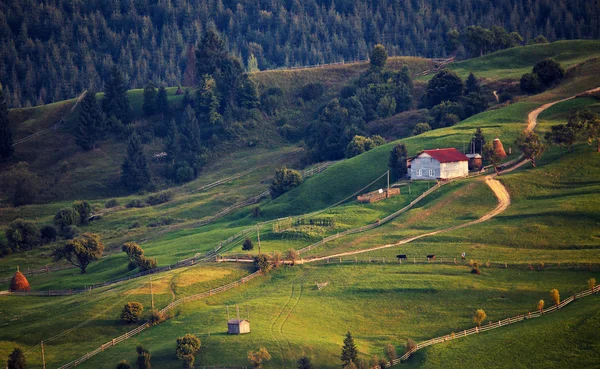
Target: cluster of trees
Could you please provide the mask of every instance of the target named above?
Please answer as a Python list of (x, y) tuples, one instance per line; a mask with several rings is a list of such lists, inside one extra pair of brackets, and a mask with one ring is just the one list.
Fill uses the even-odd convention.
[[(403, 68), (399, 73), (385, 69), (387, 58), (387, 51), (383, 46), (378, 44), (372, 49), (370, 57), (370, 68), (351, 84), (343, 88), (339, 97), (332, 100), (322, 109), (317, 119), (308, 126), (306, 132), (306, 142), (309, 148), (309, 159), (313, 161), (335, 160), (343, 158), (348, 153), (348, 157), (358, 154), (354, 149), (360, 149), (360, 142), (351, 143), (356, 136), (366, 136), (366, 123), (376, 119), (388, 117), (410, 109), (413, 105), (413, 85), (407, 67)], [(371, 138), (370, 146), (382, 143), (379, 138)]]
[(479, 26), (469, 26), (462, 34), (456, 29), (450, 30), (447, 34), (447, 48), (450, 53), (457, 52), (461, 47), (465, 49), (470, 56), (475, 57), (483, 55), (492, 52), (517, 46), (523, 43), (524, 39), (519, 33), (514, 31), (509, 33), (502, 27), (498, 26), (494, 26), (490, 29)]
[(600, 37), (597, 3), (584, 0), (497, 1), (492, 4), (483, 2), (436, 0), (425, 2), (378, 2), (359, 0), (333, 2), (329, 0), (244, 2), (240, 1), (185, 3), (118, 0), (109, 2), (98, 0), (75, 2), (68, 0), (25, 0), (0, 3), (0, 83), (6, 86), (11, 106), (27, 106), (70, 98), (86, 88), (101, 90), (113, 66), (117, 65), (136, 88), (143, 88), (149, 80), (170, 86), (202, 76), (199, 72), (190, 71), (189, 48), (200, 41), (203, 31), (207, 29), (219, 31), (228, 41), (231, 52), (245, 62), (249, 71), (284, 66), (307, 65), (345, 60), (365, 59), (373, 45), (381, 42), (394, 54), (440, 57), (449, 53), (448, 46), (455, 38), (449, 30), (463, 30), (472, 25), (503, 25), (510, 32), (518, 32), (527, 40), (544, 33), (550, 40)]
[(353, 137), (351, 142), (347, 145), (345, 153), (346, 153), (346, 158), (350, 158), (356, 156), (386, 143), (386, 140), (382, 137), (378, 135), (368, 137), (357, 135)]
[(271, 194), (273, 198), (275, 198), (292, 189), (300, 185), (303, 181), (303, 177), (298, 171), (284, 167), (276, 169), (272, 183), (270, 189)]
[(561, 81), (565, 75), (565, 71), (559, 63), (551, 59), (544, 59), (535, 64), (531, 73), (527, 73), (522, 76), (520, 80), (520, 88), (522, 92), (532, 94), (541, 92), (551, 87)]
[(574, 144), (579, 141), (584, 141), (596, 146), (597, 152), (600, 152), (600, 119), (599, 115), (586, 109), (577, 111), (570, 113), (567, 124), (560, 124), (551, 126), (551, 130), (547, 132), (544, 136), (548, 143), (557, 145), (572, 152)]
[(122, 251), (126, 253), (129, 259), (128, 269), (131, 270), (138, 268), (142, 271), (144, 271), (156, 268), (157, 264), (156, 259), (151, 259), (144, 256), (144, 251), (137, 243), (133, 242), (125, 242), (122, 247)]
[(433, 128), (438, 128), (451, 126), (471, 116), (483, 111), (488, 108), (488, 103), (487, 99), (483, 93), (479, 82), (473, 73), (470, 73), (465, 83), (455, 72), (444, 69), (436, 74), (427, 84), (426, 93), (423, 98), (422, 104), (430, 110), (431, 120), (429, 125)]

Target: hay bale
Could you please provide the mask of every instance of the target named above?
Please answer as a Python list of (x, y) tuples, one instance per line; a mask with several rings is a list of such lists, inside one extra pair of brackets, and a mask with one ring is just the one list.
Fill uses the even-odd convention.
[(503, 145), (499, 138), (495, 138), (493, 142), (493, 147), (497, 154), (499, 156), (503, 159), (507, 157), (507, 155), (503, 147)]
[(24, 275), (19, 271), (17, 271), (13, 277), (10, 284), (9, 291), (13, 292), (30, 291), (30, 286), (28, 281)]

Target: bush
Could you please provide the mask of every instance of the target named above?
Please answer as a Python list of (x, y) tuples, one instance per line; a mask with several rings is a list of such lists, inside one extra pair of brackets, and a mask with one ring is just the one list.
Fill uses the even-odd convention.
[(13, 252), (32, 249), (40, 243), (40, 234), (38, 229), (34, 223), (20, 219), (16, 219), (10, 224), (9, 228), (4, 232), (9, 246)]
[(136, 221), (132, 223), (129, 227), (129, 229), (133, 229), (141, 227), (141, 223), (138, 221)]
[(387, 358), (390, 362), (396, 359), (397, 357), (396, 350), (393, 344), (387, 344), (385, 347), (384, 351)]
[(251, 212), (251, 216), (254, 218), (257, 218), (262, 216), (262, 212), (260, 208), (260, 207), (257, 206), (253, 208)]
[(119, 206), (119, 202), (115, 199), (111, 199), (105, 203), (105, 208), (113, 208)]
[(78, 227), (77, 228), (75, 225), (66, 226), (61, 232), (62, 237), (68, 240), (74, 239), (76, 237), (80, 234)]
[(276, 169), (274, 178), (271, 187), (271, 193), (274, 198), (298, 186), (302, 183), (303, 179), (301, 175), (298, 171), (283, 167)]
[(158, 310), (153, 310), (148, 320), (151, 326), (157, 325), (165, 321), (166, 319), (166, 315)]
[(116, 369), (131, 369), (131, 365), (125, 360), (123, 360), (117, 365)]
[(78, 217), (77, 222), (77, 224), (83, 225), (87, 225), (92, 212), (92, 208), (90, 204), (86, 201), (75, 201), (73, 204), (73, 209)]
[(173, 193), (170, 191), (166, 191), (158, 194), (148, 196), (147, 200), (146, 198), (146, 203), (152, 206), (153, 206), (171, 201), (173, 197)]
[(143, 201), (138, 199), (134, 199), (132, 200), (126, 204), (126, 207), (129, 208), (143, 208), (147, 206), (147, 204)]
[(292, 265), (295, 265), (296, 260), (297, 261), (300, 256), (299, 252), (297, 250), (293, 249), (289, 249), (286, 253), (285, 258), (286, 260), (290, 261)]
[(537, 75), (539, 81), (542, 85), (546, 87), (550, 87), (564, 78), (565, 72), (561, 65), (557, 62), (551, 59), (544, 59), (534, 65), (533, 69), (533, 73)]
[(123, 308), (121, 315), (121, 319), (126, 322), (129, 323), (137, 322), (143, 311), (143, 305), (138, 302), (128, 302)]
[(311, 83), (302, 87), (300, 95), (304, 101), (311, 101), (316, 99), (322, 96), (325, 90), (323, 84), (319, 83)]
[(252, 241), (248, 238), (246, 238), (243, 243), (242, 248), (242, 250), (247, 251), (249, 251), (253, 250), (254, 247)]
[(73, 208), (65, 208), (58, 211), (55, 215), (53, 219), (54, 224), (58, 227), (61, 233), (62, 233), (65, 228), (72, 225), (76, 224), (78, 219), (78, 215)]
[(509, 92), (501, 92), (499, 96), (499, 103), (504, 103), (508, 101), (512, 100), (513, 97), (512, 96)]
[(412, 133), (413, 136), (415, 136), (431, 130), (431, 126), (427, 123), (417, 123), (414, 127)]
[(58, 232), (55, 227), (48, 225), (43, 227), (40, 231), (40, 237), (43, 243), (50, 243), (56, 240), (57, 236), (58, 236)]
[(558, 305), (560, 302), (560, 295), (558, 290), (556, 289), (552, 289), (550, 292), (550, 296), (555, 305)]
[(267, 256), (263, 254), (259, 254), (253, 258), (253, 264), (255, 271), (261, 271), (261, 272), (266, 274), (267, 273), (271, 270), (271, 265)]
[(542, 91), (542, 86), (539, 80), (537, 75), (533, 73), (527, 73), (521, 76), (520, 83), (520, 90), (525, 93), (532, 94)]
[(416, 348), (417, 345), (416, 344), (412, 339), (408, 338), (407, 341), (405, 352), (408, 352), (413, 349)]

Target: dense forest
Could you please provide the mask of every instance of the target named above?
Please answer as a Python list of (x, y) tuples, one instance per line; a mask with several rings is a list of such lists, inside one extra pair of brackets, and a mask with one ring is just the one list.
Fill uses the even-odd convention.
[(199, 81), (186, 80), (185, 73), (193, 48), (206, 29), (215, 30), (223, 37), (230, 52), (241, 60), (249, 71), (279, 67), (364, 59), (375, 44), (382, 43), (390, 55), (416, 55), (428, 57), (440, 57), (456, 51), (459, 56), (468, 56), (470, 50), (453, 45), (457, 32), (462, 34), (470, 25), (501, 26), (509, 32), (518, 32), (527, 41), (544, 34), (548, 40), (592, 38), (600, 38), (600, 6), (597, 1), (581, 0), (500, 0), (492, 2), (485, 0), (406, 0), (402, 1), (364, 0), (207, 0), (201, 1), (179, 0), (163, 0), (156, 2), (144, 0), (20, 0), (0, 2), (0, 79), (11, 107), (36, 105), (73, 97), (86, 88), (102, 90), (112, 67), (116, 64), (123, 73), (129, 88), (141, 88), (151, 80), (158, 85), (189, 85)]

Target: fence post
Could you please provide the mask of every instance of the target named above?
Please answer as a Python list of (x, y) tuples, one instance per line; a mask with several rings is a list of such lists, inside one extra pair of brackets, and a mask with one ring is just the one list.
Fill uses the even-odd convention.
[(416, 264), (416, 259), (417, 258), (413, 257), (413, 264)]

